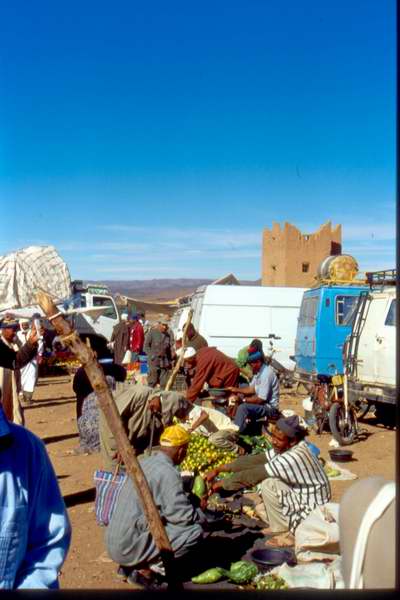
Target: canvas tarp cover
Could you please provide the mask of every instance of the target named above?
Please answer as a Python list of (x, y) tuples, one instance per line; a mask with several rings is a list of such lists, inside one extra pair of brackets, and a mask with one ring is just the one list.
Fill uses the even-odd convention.
[(70, 296), (70, 285), (71, 281), (68, 268), (53, 246), (31, 246), (0, 257), (0, 310), (4, 310), (28, 306), (36, 303), (35, 293), (40, 289), (51, 295), (56, 301)]

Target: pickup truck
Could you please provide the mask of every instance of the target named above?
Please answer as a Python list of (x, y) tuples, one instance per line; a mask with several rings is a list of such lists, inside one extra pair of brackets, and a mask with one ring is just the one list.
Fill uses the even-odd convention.
[[(82, 337), (90, 336), (88, 337), (99, 336), (105, 338), (108, 343), (111, 339), (114, 326), (120, 322), (120, 315), (114, 299), (110, 291), (107, 286), (91, 284), (84, 285), (82, 281), (71, 281), (71, 296), (63, 301), (56, 303), (61, 312), (65, 313), (66, 318), (70, 321), (72, 325)], [(8, 312), (18, 318), (31, 318), (35, 313), (43, 316), (43, 312), (39, 306), (30, 306), (6, 311), (2, 311), (2, 313)], [(46, 323), (46, 327), (50, 324)]]

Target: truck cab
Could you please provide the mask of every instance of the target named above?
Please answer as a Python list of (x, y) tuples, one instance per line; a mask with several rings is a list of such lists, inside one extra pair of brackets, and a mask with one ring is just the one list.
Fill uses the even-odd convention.
[(348, 375), (348, 387), (349, 399), (354, 401), (360, 398), (375, 406), (375, 416), (383, 422), (393, 420), (396, 403), (396, 270), (367, 273), (367, 278), (370, 283), (370, 288), (362, 293), (356, 308), (355, 319), (345, 349), (346, 370)]
[(294, 358), (296, 364), (294, 376), (297, 381), (315, 383), (320, 375), (331, 376), (343, 373), (343, 347), (346, 337), (350, 334), (356, 306), (359, 295), (368, 286), (357, 284), (345, 285), (329, 284), (310, 289), (304, 292), (299, 314), (295, 344), (295, 354)]
[(120, 322), (120, 316), (114, 299), (108, 287), (104, 285), (100, 285), (90, 284), (84, 285), (82, 281), (73, 281), (71, 285), (72, 287), (72, 297), (64, 304), (64, 308), (89, 308), (106, 307), (104, 311), (100, 315), (80, 314), (73, 315), (72, 319), (74, 328), (78, 331), (80, 335), (97, 335), (103, 337), (110, 342), (114, 326)]

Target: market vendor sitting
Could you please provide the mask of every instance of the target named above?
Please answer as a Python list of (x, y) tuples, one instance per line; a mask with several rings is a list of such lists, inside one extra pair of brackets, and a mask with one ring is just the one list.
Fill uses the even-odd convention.
[[(297, 415), (279, 419), (272, 427), (272, 448), (261, 454), (251, 455), (240, 457), (230, 464), (220, 466), (206, 474), (207, 481), (211, 483), (210, 494), (215, 492), (230, 493), (255, 486), (261, 482), (261, 494), (269, 527), (263, 533), (284, 534), (270, 541), (272, 545), (276, 544), (281, 546), (293, 544), (293, 534), (298, 526), (317, 505), (322, 505), (330, 501), (331, 495), (330, 484), (322, 466), (305, 441), (307, 430), (301, 425), (299, 417)], [(217, 481), (213, 480), (221, 472), (234, 473), (231, 477)]]
[[(201, 517), (197, 510), (193, 507), (184, 491), (182, 479), (176, 467), (185, 459), (190, 435), (181, 425), (166, 427), (160, 438), (160, 450), (144, 458), (140, 462), (172, 548), (175, 564), (195, 548), (203, 538), (203, 529), (200, 523)], [(121, 489), (105, 535), (106, 546), (109, 556), (129, 573), (128, 582), (138, 583), (148, 587), (154, 577), (153, 568), (160, 570), (160, 554), (149, 528), (141, 503), (132, 480), (128, 478)], [(178, 575), (180, 569), (176, 568)]]
[(263, 352), (259, 350), (248, 355), (247, 361), (251, 366), (253, 373), (253, 377), (249, 386), (241, 387), (230, 387), (230, 391), (235, 394), (234, 401), (236, 405), (233, 415), (235, 424), (238, 425), (240, 434), (244, 434), (249, 427), (248, 421), (255, 421), (264, 417), (268, 419), (275, 419), (280, 416), (279, 409), (279, 381), (274, 371), (265, 361)]
[(185, 348), (184, 357), (185, 368), (194, 369), (194, 375), (189, 388), (186, 393), (187, 401), (194, 402), (202, 390), (206, 382), (210, 387), (221, 388), (228, 388), (237, 384), (239, 373), (239, 369), (235, 364), (234, 360), (222, 353), (214, 347), (203, 347), (196, 351), (194, 347)]
[(235, 360), (236, 363), (240, 370), (241, 375), (248, 381), (252, 380), (253, 372), (250, 364), (248, 361), (249, 354), (254, 354), (255, 352), (259, 352), (263, 353), (263, 348), (262, 341), (258, 339), (253, 339), (251, 343), (240, 349)]

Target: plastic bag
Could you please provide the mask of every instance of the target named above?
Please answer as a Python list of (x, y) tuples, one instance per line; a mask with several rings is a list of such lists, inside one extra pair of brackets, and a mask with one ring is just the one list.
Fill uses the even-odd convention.
[(316, 507), (304, 520), (297, 528), (295, 534), (295, 552), (298, 560), (306, 562), (314, 560), (330, 559), (334, 560), (339, 553), (339, 527), (338, 522), (339, 508), (339, 504), (335, 503), (328, 503), (324, 505)]

